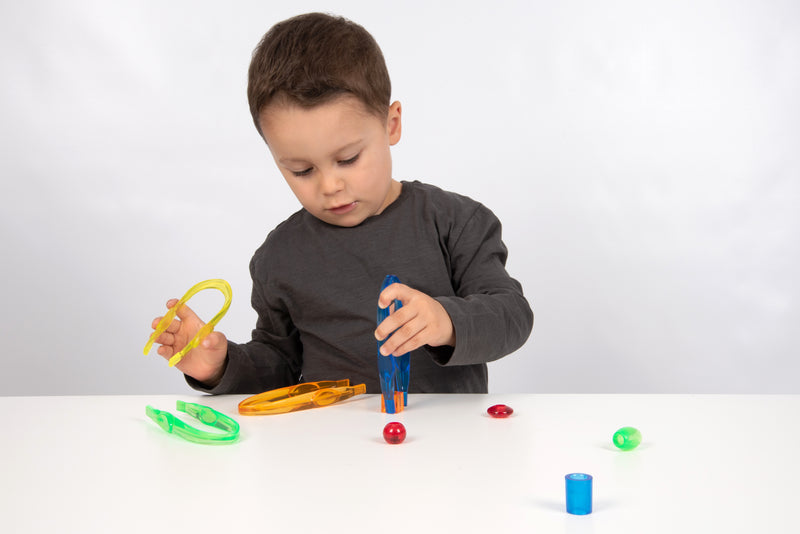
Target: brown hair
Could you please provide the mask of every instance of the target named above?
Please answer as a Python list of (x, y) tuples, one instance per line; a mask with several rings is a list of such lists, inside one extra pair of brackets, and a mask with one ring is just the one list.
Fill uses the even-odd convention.
[(265, 34), (253, 53), (248, 75), (248, 98), (251, 114), (257, 129), (262, 136), (259, 120), (259, 113), (275, 100), (287, 99), (291, 103), (308, 108), (323, 104), (345, 94), (353, 95), (363, 103), (368, 111), (385, 120), (390, 103), (391, 85), (387, 68), (381, 51), (375, 39), (361, 26), (344, 18), (320, 13), (310, 13), (297, 16), (276, 24)]

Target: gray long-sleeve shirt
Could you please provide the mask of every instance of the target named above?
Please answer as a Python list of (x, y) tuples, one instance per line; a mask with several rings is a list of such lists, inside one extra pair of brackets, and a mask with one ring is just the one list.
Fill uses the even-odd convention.
[(306, 381), (350, 379), (351, 384), (366, 383), (368, 393), (380, 393), (377, 366), (376, 321), (378, 293), (385, 276), (392, 273), (407, 285), (437, 299), (449, 314), (455, 329), (456, 347), (423, 347), (411, 353), (410, 392), (463, 392), (486, 393), (488, 387), (487, 364), (520, 348), (531, 332), (534, 317), (520, 285), (505, 270), (507, 251), (501, 239), (501, 224), (494, 214), (480, 203), (420, 182), (403, 182), (400, 196), (380, 214), (355, 227), (337, 227), (321, 221), (302, 209), (274, 229), (253, 256), (250, 267), (253, 283), (252, 304), (259, 317), (250, 342), (243, 344), (229, 343), (226, 371), (220, 383), (211, 390), (187, 376), (190, 386), (211, 393), (255, 393)]

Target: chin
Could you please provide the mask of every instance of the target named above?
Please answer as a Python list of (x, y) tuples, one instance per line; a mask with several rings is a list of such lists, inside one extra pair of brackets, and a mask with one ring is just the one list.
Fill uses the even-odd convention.
[(322, 216), (315, 214), (315, 217), (323, 221), (328, 224), (335, 226), (342, 227), (354, 227), (360, 225), (366, 218), (360, 217), (354, 217), (348, 216), (338, 217)]
[(365, 219), (359, 218), (357, 219), (351, 219), (334, 221), (330, 221), (330, 225), (331, 224), (341, 227), (345, 227), (349, 228), (357, 226), (364, 222)]

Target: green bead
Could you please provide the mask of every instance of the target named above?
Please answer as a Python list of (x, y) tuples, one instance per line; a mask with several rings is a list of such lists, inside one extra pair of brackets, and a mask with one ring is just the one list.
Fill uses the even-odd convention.
[(632, 427), (623, 427), (616, 431), (613, 436), (613, 442), (615, 446), (624, 451), (629, 451), (634, 449), (641, 443), (642, 437), (640, 431)]

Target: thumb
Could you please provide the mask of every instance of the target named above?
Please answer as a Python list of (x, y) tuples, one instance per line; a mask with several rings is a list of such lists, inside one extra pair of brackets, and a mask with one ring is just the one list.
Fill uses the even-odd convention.
[(202, 348), (206, 349), (211, 350), (222, 348), (226, 346), (227, 342), (227, 338), (221, 333), (216, 331), (212, 331), (202, 340), (201, 344)]

